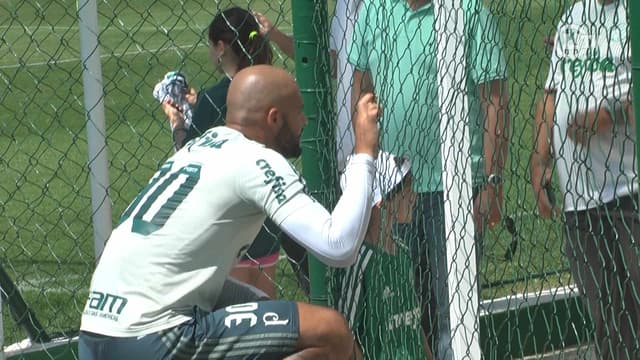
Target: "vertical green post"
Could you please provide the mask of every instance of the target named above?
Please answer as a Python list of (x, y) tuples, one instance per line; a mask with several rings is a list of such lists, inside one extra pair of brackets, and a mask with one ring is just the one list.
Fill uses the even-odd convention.
[[(331, 90), (331, 72), (328, 41), (329, 36), (327, 0), (292, 0), (292, 13), (294, 40), (296, 77), (304, 102), (304, 110), (309, 122), (303, 133), (302, 144), (303, 171), (308, 188), (312, 195), (328, 209), (332, 209), (335, 204), (335, 194), (337, 187), (337, 174), (335, 170), (334, 102)], [(309, 262), (310, 284), (310, 300), (312, 304), (326, 305), (328, 300), (326, 282), (326, 267), (315, 258), (310, 257)]]
[[(640, 121), (640, 18), (637, 17), (640, 12), (640, 2), (637, 0), (630, 0), (627, 2), (628, 6), (628, 19), (630, 32), (632, 71), (632, 87), (633, 110), (636, 122)], [(640, 146), (636, 146), (636, 150), (638, 162), (638, 167), (640, 170)], [(640, 135), (640, 128), (636, 123), (636, 145)]]

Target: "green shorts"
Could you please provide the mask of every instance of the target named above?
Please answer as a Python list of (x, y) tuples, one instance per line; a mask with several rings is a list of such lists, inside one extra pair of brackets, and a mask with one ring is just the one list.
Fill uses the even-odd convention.
[(212, 312), (208, 312), (195, 308), (191, 320), (178, 326), (145, 336), (118, 338), (81, 331), (79, 338), (79, 357), (84, 360), (167, 359), (261, 359), (278, 360), (295, 353), (299, 334), (299, 320), (297, 303), (288, 301), (262, 301), (229, 306)]

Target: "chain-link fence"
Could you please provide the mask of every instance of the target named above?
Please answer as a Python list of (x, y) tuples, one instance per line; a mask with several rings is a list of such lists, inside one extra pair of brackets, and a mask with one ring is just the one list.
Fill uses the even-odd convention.
[[(0, 77), (4, 83), (0, 104), (2, 114), (0, 143), (3, 175), (0, 188), (2, 251), (2, 266), (17, 291), (13, 292), (3, 282), (3, 291), (11, 301), (20, 296), (32, 312), (12, 307), (4, 311), (4, 345), (11, 345), (29, 337), (35, 340), (77, 335), (80, 316), (88, 295), (88, 287), (95, 264), (87, 148), (86, 110), (83, 105), (83, 64), (81, 59), (77, 2), (60, 0), (40, 2), (3, 2), (0, 6), (2, 53), (0, 57)], [(208, 56), (207, 28), (216, 13), (233, 5), (262, 12), (284, 32), (291, 33), (290, 6), (289, 2), (190, 2), (152, 1), (144, 2), (98, 1), (99, 43), (106, 123), (106, 140), (108, 148), (109, 191), (114, 224), (134, 197), (173, 150), (170, 127), (159, 103), (152, 95), (153, 86), (170, 70), (179, 70), (186, 74), (190, 85), (200, 92), (216, 83), (223, 75)], [(306, 297), (283, 251), (273, 280), (278, 297), (304, 300)], [(274, 63), (293, 71), (293, 61), (275, 49)]]
[[(487, 358), (510, 358), (556, 351), (566, 356), (636, 358), (640, 344), (624, 349), (625, 336), (637, 338), (639, 296), (635, 206), (614, 201), (636, 192), (635, 123), (629, 125), (631, 104), (628, 90), (629, 32), (626, 0), (604, 6), (595, 1), (537, 0), (461, 1), (456, 16), (428, 1), (330, 1), (330, 44), (336, 54), (335, 79), (338, 154), (348, 153), (352, 147), (347, 134), (352, 91), (373, 90), (384, 109), (381, 125), (381, 149), (411, 162), (411, 197), (405, 182), (386, 193), (371, 232), (383, 240), (366, 243), (356, 267), (332, 275), (332, 301), (345, 313), (369, 358), (423, 358), (428, 350), (438, 358), (448, 358), (448, 329), (470, 326)], [(4, 344), (76, 335), (95, 263), (83, 85), (77, 4), (66, 0), (6, 1), (0, 3), (0, 78), (5, 86), (0, 93), (0, 166), (4, 174), (0, 183), (0, 240), (4, 303), (27, 305), (6, 307), (3, 316)], [(209, 54), (207, 27), (218, 11), (234, 6), (262, 12), (282, 33), (291, 34), (293, 21), (290, 1), (182, 2), (146, 1), (98, 1), (98, 25), (108, 153), (109, 191), (114, 225), (139, 190), (174, 150), (169, 122), (151, 90), (169, 70), (180, 70), (200, 93), (225, 77)], [(267, 276), (278, 297), (307, 301), (308, 291), (294, 269), (307, 259), (294, 256), (292, 263), (281, 249), (275, 274)], [(568, 128), (563, 105), (588, 122), (588, 109), (599, 109), (613, 115), (612, 125)], [(451, 300), (477, 296), (479, 300), (476, 324), (453, 323), (448, 310), (463, 307)], [(454, 264), (477, 268), (477, 277), (465, 288), (445, 281)], [(322, 159), (320, 177), (331, 178), (345, 164), (342, 154), (335, 165), (333, 158)], [(294, 73), (294, 62), (273, 41), (274, 63)], [(441, 118), (453, 134), (455, 147), (442, 149)], [(462, 147), (465, 124), (470, 126), (471, 157)], [(502, 191), (501, 216), (491, 218), (493, 201)], [(447, 251), (448, 239), (471, 239), (475, 241), (457, 243), (459, 253)], [(547, 201), (554, 197), (557, 216), (546, 219)], [(484, 211), (488, 216), (474, 228), (474, 209)], [(592, 297), (578, 303), (578, 287)], [(460, 202), (457, 196), (472, 198), (476, 207)], [(549, 109), (549, 94), (554, 94), (556, 109)], [(604, 277), (624, 268), (620, 278)], [(472, 267), (471, 249), (461, 247), (475, 242)], [(445, 87), (442, 78), (460, 80)], [(612, 242), (603, 248), (595, 245), (608, 239)], [(345, 65), (356, 64), (355, 76)], [(465, 25), (446, 29), (447, 23)], [(594, 243), (590, 253), (583, 245)]]

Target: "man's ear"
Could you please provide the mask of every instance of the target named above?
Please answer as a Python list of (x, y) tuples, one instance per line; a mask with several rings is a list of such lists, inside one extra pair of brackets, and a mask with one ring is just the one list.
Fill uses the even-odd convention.
[(267, 113), (267, 125), (271, 128), (275, 129), (279, 129), (282, 125), (283, 124), (283, 120), (280, 112), (277, 108), (273, 107), (270, 107)]

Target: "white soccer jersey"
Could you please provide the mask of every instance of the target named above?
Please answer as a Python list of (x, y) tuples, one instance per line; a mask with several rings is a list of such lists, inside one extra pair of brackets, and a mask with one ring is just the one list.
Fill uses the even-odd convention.
[(337, 57), (337, 67), (336, 71), (337, 81), (336, 97), (337, 115), (337, 128), (336, 133), (338, 170), (342, 170), (346, 162), (346, 157), (352, 153), (354, 149), (354, 137), (351, 122), (351, 92), (353, 76), (353, 67), (348, 61), (348, 50), (354, 29), (357, 15), (362, 0), (338, 0), (336, 4), (333, 18), (331, 23), (330, 46), (331, 50), (336, 51)]
[(559, 184), (564, 195), (564, 211), (583, 210), (611, 201), (614, 197), (627, 195), (636, 191), (637, 171), (634, 146), (636, 142), (635, 132), (624, 119), (615, 118), (613, 128), (605, 133), (594, 135), (588, 147), (576, 143), (567, 137), (567, 129), (578, 112), (597, 108), (601, 102), (618, 105), (629, 97), (631, 77), (631, 60), (625, 1), (603, 5), (594, 0), (575, 3), (563, 17), (557, 30), (550, 68), (545, 87), (550, 90), (555, 90), (555, 119), (553, 134), (553, 141)]
[[(164, 164), (123, 214), (119, 225), (112, 233), (93, 276), (89, 297), (82, 318), (81, 330), (117, 337), (140, 336), (175, 326), (190, 319), (195, 305), (206, 311), (213, 309), (223, 284), (234, 262), (251, 244), (267, 215), (314, 254), (325, 261), (350, 264), (364, 235), (364, 229), (369, 217), (370, 196), (373, 173), (373, 159), (368, 156), (360, 157), (360, 168), (349, 166), (354, 176), (360, 175), (362, 189), (352, 185), (350, 196), (340, 200), (332, 216), (304, 192), (304, 183), (292, 165), (278, 153), (246, 138), (240, 133), (227, 127), (216, 127), (188, 143)], [(353, 208), (354, 201), (362, 203), (364, 212)]]

